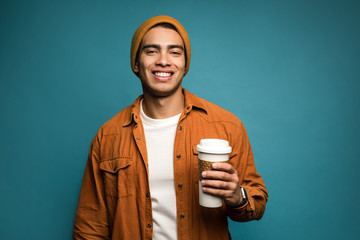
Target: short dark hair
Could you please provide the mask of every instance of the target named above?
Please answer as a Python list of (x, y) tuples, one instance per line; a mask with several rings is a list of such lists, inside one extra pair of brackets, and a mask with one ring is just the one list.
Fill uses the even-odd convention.
[(160, 23), (159, 23), (151, 27), (150, 29), (157, 27), (159, 27), (175, 30), (177, 33), (178, 31), (172, 24), (164, 22)]

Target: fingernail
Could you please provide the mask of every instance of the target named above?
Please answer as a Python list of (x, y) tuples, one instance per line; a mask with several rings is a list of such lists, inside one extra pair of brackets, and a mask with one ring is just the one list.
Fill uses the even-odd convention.
[(218, 167), (217, 166), (217, 164), (215, 163), (211, 166), (214, 168)]
[(206, 172), (204, 172), (206, 171), (202, 172), (202, 176), (205, 177), (206, 177)]

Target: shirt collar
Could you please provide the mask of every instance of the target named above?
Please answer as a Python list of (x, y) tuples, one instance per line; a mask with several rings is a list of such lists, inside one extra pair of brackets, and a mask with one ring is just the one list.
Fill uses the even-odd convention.
[[(183, 88), (183, 92), (185, 100), (185, 114), (187, 114), (193, 110), (194, 109), (198, 109), (203, 110), (207, 115), (207, 107), (202, 99), (191, 93), (187, 90)], [(128, 111), (128, 116), (123, 126), (125, 127), (130, 125), (132, 122), (139, 123), (140, 119), (140, 102), (144, 95), (140, 95), (133, 103), (130, 107)]]
[(133, 121), (136, 123), (138, 123), (140, 119), (140, 102), (143, 97), (143, 95), (140, 95), (133, 103), (130, 107), (129, 105), (127, 116), (128, 115), (124, 123), (123, 127), (129, 126)]
[(188, 113), (195, 108), (202, 110), (206, 113), (207, 113), (207, 108), (205, 104), (204, 105), (204, 100), (203, 100), (195, 95), (191, 93), (185, 89), (183, 89), (184, 96), (185, 100), (185, 113)]

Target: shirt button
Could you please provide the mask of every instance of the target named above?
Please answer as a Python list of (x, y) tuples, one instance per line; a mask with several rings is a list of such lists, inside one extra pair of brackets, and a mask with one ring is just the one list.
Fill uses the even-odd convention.
[(180, 127), (177, 129), (182, 130), (182, 126), (178, 126)]
[(189, 110), (191, 108), (189, 106), (185, 109)]
[(147, 227), (150, 228), (151, 228), (151, 224), (148, 224)]
[(146, 197), (149, 197), (151, 195), (148, 193), (147, 192)]
[(180, 214), (180, 218), (184, 218), (185, 217), (184, 214)]
[(179, 153), (176, 157), (179, 159), (180, 157), (181, 159), (181, 155)]
[(137, 139), (138, 140), (140, 140), (139, 136)]
[(184, 186), (182, 184), (178, 184), (178, 187), (181, 188)]

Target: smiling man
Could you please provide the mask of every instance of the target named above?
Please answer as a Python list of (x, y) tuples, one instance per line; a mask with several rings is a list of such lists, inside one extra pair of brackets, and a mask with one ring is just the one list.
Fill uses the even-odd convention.
[[(252, 152), (244, 126), (239, 119), (229, 112), (213, 104), (194, 95), (182, 88), (182, 81), (189, 69), (191, 55), (190, 42), (186, 30), (177, 20), (168, 16), (156, 16), (144, 22), (136, 31), (132, 39), (131, 52), (131, 67), (142, 83), (143, 94), (136, 99), (134, 103), (120, 112), (101, 127), (91, 144), (88, 161), (85, 169), (74, 226), (73, 239), (157, 239), (231, 239), (228, 228), (227, 217), (235, 221), (244, 221), (259, 220), (263, 215), (268, 196), (263, 180), (256, 170)], [(199, 206), (198, 161), (196, 146), (203, 138), (215, 138), (227, 140), (233, 150), (229, 157), (229, 163), (219, 163), (213, 166), (216, 171), (204, 171), (202, 183), (204, 192), (223, 198), (223, 206), (218, 208), (207, 208)]]

